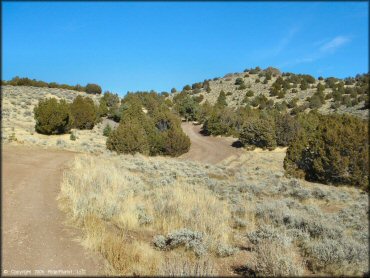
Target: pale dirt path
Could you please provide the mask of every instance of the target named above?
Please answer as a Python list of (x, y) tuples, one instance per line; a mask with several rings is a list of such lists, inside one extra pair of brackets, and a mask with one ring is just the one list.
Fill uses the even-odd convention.
[(190, 160), (213, 164), (219, 163), (223, 160), (232, 156), (238, 157), (245, 152), (242, 148), (236, 148), (231, 145), (237, 139), (229, 137), (224, 137), (204, 136), (200, 134), (201, 126), (199, 125), (194, 125), (191, 123), (182, 123), (182, 128), (184, 132), (188, 135), (191, 141), (191, 146), (189, 152), (184, 154), (180, 157), (181, 159)]
[[(60, 185), (64, 164), (75, 156), (73, 152), (46, 150), (21, 146), (13, 146), (3, 145), (2, 154), (2, 274), (6, 275), (5, 270), (10, 274), (14, 271), (32, 271), (27, 275), (42, 275), (33, 270), (43, 270), (45, 275), (51, 276), (48, 270), (72, 271), (63, 274), (75, 276), (79, 274), (96, 275), (103, 275), (103, 259), (97, 254), (93, 254), (82, 247), (76, 240), (79, 234), (78, 230), (65, 225), (66, 216), (59, 210), (56, 198), (60, 190)], [(60, 276), (64, 273), (59, 273), (55, 276)]]

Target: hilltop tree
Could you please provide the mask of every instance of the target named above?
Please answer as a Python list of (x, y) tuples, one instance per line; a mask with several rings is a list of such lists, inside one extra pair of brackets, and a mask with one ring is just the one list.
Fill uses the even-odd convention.
[(91, 94), (100, 94), (102, 93), (102, 89), (99, 85), (95, 84), (89, 84), (91, 83), (87, 84), (85, 88), (86, 92), (86, 93)]

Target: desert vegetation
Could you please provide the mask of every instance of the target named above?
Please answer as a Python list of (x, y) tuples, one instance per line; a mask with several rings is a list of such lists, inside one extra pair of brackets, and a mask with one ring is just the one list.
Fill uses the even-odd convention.
[(123, 108), (118, 128), (110, 133), (107, 140), (107, 148), (118, 153), (129, 153), (134, 154), (137, 152), (149, 155), (164, 155), (177, 156), (188, 151), (190, 146), (190, 140), (183, 132), (180, 125), (180, 119), (174, 114), (170, 110), (164, 102), (164, 98), (154, 93), (138, 93), (134, 94), (128, 94), (122, 101)]
[(44, 134), (61, 134), (69, 132), (72, 125), (73, 120), (70, 112), (68, 104), (63, 100), (58, 101), (54, 98), (49, 98), (51, 99), (40, 100), (37, 106), (35, 107), (34, 112), (36, 122), (35, 129), (38, 132)]
[[(207, 100), (202, 104), (194, 101), (194, 97), (184, 92), (173, 97), (178, 113), (186, 119), (198, 121), (202, 124), (202, 132), (206, 135), (214, 135), (233, 136), (239, 139), (240, 144), (250, 150), (257, 148), (272, 150), (279, 146), (288, 148), (285, 164), (286, 173), (295, 177), (308, 179), (308, 180), (337, 185), (343, 184), (356, 186), (368, 190), (368, 120), (348, 114), (341, 114), (333, 112), (328, 114), (318, 110), (326, 101), (324, 92), (326, 86), (318, 82), (315, 91), (308, 104), (297, 106), (299, 100), (296, 96), (288, 102), (282, 102), (274, 105), (273, 101), (262, 94), (255, 96), (249, 105), (237, 107), (229, 107), (226, 102), (226, 94), (222, 90), (213, 106)], [(292, 84), (315, 84), (315, 79), (308, 75), (298, 75), (288, 74), (284, 80), (280, 75), (273, 84), (271, 91), (275, 97), (283, 90), (291, 88)], [(255, 94), (249, 90), (244, 97), (244, 102), (248, 102), (249, 97)], [(239, 85), (244, 81), (238, 77), (234, 83)], [(329, 80), (329, 85), (337, 89), (337, 83), (332, 84)], [(353, 91), (347, 88), (347, 94)], [(311, 108), (308, 112), (304, 110)], [(363, 76), (357, 80), (362, 80)]]
[[(25, 80), (2, 86), (2, 135), (5, 144), (27, 144), (94, 154), (79, 154), (69, 165), (62, 182), (59, 203), (71, 222), (83, 231), (82, 245), (101, 254), (108, 262), (110, 274), (121, 275), (205, 276), (220, 275), (294, 276), (307, 275), (362, 275), (368, 272), (368, 145), (368, 74), (345, 79), (323, 78), (281, 72), (273, 67), (263, 70), (257, 67), (240, 74), (236, 73), (186, 86), (181, 91), (171, 90), (171, 94), (151, 92), (131, 92), (121, 99), (117, 94), (107, 91), (102, 94), (100, 86), (89, 86), (89, 92), (29, 84)], [(232, 136), (242, 152), (214, 165), (188, 161), (180, 156), (190, 149), (190, 140), (181, 129), (181, 120), (199, 123), (205, 136)]]
[[(180, 94), (191, 96), (195, 98), (201, 95), (203, 96), (200, 104), (204, 104), (206, 101), (212, 105), (217, 103), (219, 95), (225, 93), (226, 101), (227, 106), (235, 108), (252, 106), (257, 109), (269, 109), (274, 108), (295, 114), (312, 110), (317, 110), (321, 113), (326, 114), (336, 112), (341, 114), (345, 113), (355, 115), (364, 119), (368, 117), (368, 90), (369, 73), (341, 79), (330, 77), (317, 79), (311, 75), (282, 72), (278, 69), (270, 67), (263, 70), (258, 67), (251, 69), (247, 69), (242, 73), (233, 73), (227, 74), (222, 78), (209, 79), (194, 84), (203, 84), (198, 86), (188, 87), (180, 92), (173, 91), (169, 98), (175, 101), (176, 97)], [(293, 105), (287, 105), (294, 99)]]
[(163, 158), (148, 158), (141, 155), (110, 156), (98, 157), (83, 155), (76, 158), (64, 176), (59, 200), (72, 221), (84, 230), (84, 245), (102, 254), (110, 263), (112, 273), (123, 275), (207, 275), (253, 274), (258, 275), (292, 276), (314, 274), (359, 275), (367, 271), (368, 236), (367, 209), (367, 195), (355, 189), (326, 186), (285, 178), (281, 162), (273, 167), (259, 168), (267, 152), (255, 157), (253, 166), (245, 162), (250, 160), (248, 155), (216, 165), (209, 165)]
[(74, 90), (84, 92), (91, 94), (101, 94), (102, 90), (100, 86), (99, 85), (90, 83), (85, 86), (82, 86), (78, 84), (73, 86), (71, 85), (64, 84), (60, 84), (55, 82), (47, 82), (34, 79), (32, 79), (25, 77), (21, 78), (17, 76), (8, 81), (2, 80), (2, 86), (4, 85), (19, 86), (29, 86), (45, 88), (57, 88), (70, 90)]
[(310, 180), (326, 183), (335, 184), (350, 184), (368, 190), (369, 149), (368, 130), (368, 121), (362, 120), (346, 115), (323, 115), (312, 113), (299, 118), (303, 127), (289, 146), (285, 162), (285, 166), (287, 173), (299, 177), (304, 177)]

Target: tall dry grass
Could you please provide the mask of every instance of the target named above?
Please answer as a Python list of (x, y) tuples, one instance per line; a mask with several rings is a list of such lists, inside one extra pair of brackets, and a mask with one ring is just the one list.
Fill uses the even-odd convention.
[[(165, 268), (162, 264), (169, 265), (169, 261), (164, 259), (164, 253), (155, 249), (152, 244), (153, 235), (165, 235), (176, 230), (185, 228), (205, 234), (205, 243), (210, 253), (215, 252), (219, 244), (228, 245), (232, 239), (230, 223), (231, 214), (226, 201), (219, 200), (211, 190), (201, 186), (177, 181), (167, 186), (143, 181), (139, 174), (121, 167), (119, 160), (113, 158), (109, 159), (101, 159), (90, 156), (77, 156), (69, 169), (64, 175), (59, 199), (61, 206), (68, 214), (71, 220), (83, 228), (85, 236), (82, 243), (87, 247), (100, 252), (110, 263), (115, 271), (120, 274), (130, 274), (151, 275), (161, 273)], [(193, 273), (213, 274), (215, 270), (208, 264), (203, 264), (193, 258), (189, 251), (178, 265), (171, 264), (172, 270), (166, 274)], [(126, 238), (129, 234), (132, 238)]]
[(82, 244), (101, 253), (110, 264), (110, 274), (129, 275), (175, 275), (196, 276), (229, 275), (237, 262), (240, 267), (252, 264), (252, 269), (257, 275), (289, 276), (294, 275), (325, 274), (349, 275), (367, 272), (368, 268), (366, 256), (368, 249), (368, 224), (365, 220), (368, 209), (366, 196), (359, 190), (318, 185), (285, 178), (278, 167), (264, 167), (264, 160), (269, 160), (266, 153), (258, 162), (258, 167), (252, 167), (244, 156), (229, 163), (217, 165), (208, 165), (168, 158), (158, 157), (148, 158), (140, 155), (102, 156), (78, 155), (64, 174), (59, 201), (63, 210), (67, 212), (70, 220), (84, 230)]

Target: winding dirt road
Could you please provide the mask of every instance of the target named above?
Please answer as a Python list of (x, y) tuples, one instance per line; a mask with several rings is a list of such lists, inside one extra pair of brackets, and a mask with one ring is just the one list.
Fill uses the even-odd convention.
[(77, 230), (66, 226), (64, 222), (66, 217), (58, 208), (56, 199), (59, 192), (63, 168), (68, 160), (73, 159), (74, 153), (62, 151), (45, 150), (21, 146), (12, 146), (4, 145), (2, 152), (2, 275), (41, 275), (56, 276), (97, 275), (103, 273), (103, 259), (97, 254), (92, 254), (81, 246), (76, 240), (78, 234)]
[(201, 126), (199, 125), (194, 125), (191, 123), (182, 123), (182, 127), (184, 131), (189, 137), (191, 140), (191, 146), (189, 152), (180, 156), (181, 159), (190, 160), (207, 163), (214, 164), (221, 162), (223, 160), (232, 156), (236, 156), (237, 157), (243, 153), (243, 149), (233, 147), (232, 145), (237, 139), (229, 137), (224, 137), (204, 136), (200, 134)]

